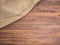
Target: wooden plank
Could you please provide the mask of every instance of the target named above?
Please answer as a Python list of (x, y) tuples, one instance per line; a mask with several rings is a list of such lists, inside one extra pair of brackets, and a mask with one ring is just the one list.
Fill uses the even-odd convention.
[(17, 21), (7, 26), (0, 30), (0, 45), (60, 45), (60, 5), (59, 7), (60, 3), (59, 4), (60, 1), (58, 0), (45, 0), (41, 2), (40, 2), (35, 6), (37, 7), (33, 7), (35, 8), (26, 16), (20, 20)]

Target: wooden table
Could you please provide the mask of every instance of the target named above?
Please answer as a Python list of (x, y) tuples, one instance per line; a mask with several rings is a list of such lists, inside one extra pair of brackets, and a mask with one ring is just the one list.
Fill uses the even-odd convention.
[(39, 2), (32, 10), (32, 11), (23, 18), (5, 27), (1, 29), (0, 30), (0, 45), (60, 45), (60, 0), (46, 0)]

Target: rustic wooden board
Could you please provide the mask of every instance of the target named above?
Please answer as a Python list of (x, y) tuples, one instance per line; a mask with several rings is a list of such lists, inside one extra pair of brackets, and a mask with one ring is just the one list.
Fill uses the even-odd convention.
[(60, 45), (60, 1), (58, 0), (46, 0), (39, 2), (28, 15), (21, 19), (7, 26), (0, 30), (0, 45)]

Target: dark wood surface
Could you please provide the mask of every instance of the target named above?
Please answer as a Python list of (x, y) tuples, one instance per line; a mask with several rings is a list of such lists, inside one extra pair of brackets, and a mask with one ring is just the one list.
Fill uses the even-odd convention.
[(5, 27), (1, 29), (0, 30), (0, 45), (60, 45), (60, 0), (43, 0), (37, 4), (31, 11), (30, 13), (23, 18)]

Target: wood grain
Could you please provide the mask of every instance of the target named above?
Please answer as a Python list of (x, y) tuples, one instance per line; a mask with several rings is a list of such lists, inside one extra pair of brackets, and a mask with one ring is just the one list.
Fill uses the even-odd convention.
[(20, 20), (17, 21), (7, 26), (0, 30), (0, 45), (60, 45), (60, 0), (45, 0), (40, 2), (33, 8), (33, 9), (29, 14)]

